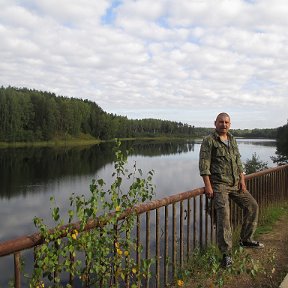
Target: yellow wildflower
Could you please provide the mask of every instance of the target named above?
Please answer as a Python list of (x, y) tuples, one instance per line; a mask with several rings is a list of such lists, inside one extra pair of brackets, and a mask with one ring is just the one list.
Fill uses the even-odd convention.
[(118, 212), (120, 211), (121, 207), (120, 206), (116, 206), (115, 211)]
[(74, 232), (71, 234), (71, 236), (75, 241), (77, 238), (78, 234), (79, 234), (77, 230), (76, 229), (72, 231)]
[(130, 254), (129, 253), (128, 251), (125, 251), (124, 254), (126, 257)]
[(123, 251), (122, 250), (117, 248), (116, 252), (117, 250), (117, 254), (121, 256), (123, 253)]
[(44, 288), (45, 287), (43, 282), (41, 282), (35, 287), (38, 288)]
[(115, 248), (119, 248), (120, 246), (118, 242), (115, 242), (114, 246), (115, 244)]
[(132, 273), (135, 274), (137, 273), (137, 269), (136, 268), (132, 268)]
[(180, 279), (178, 281), (177, 279), (177, 284), (180, 288), (181, 287), (184, 285), (184, 281)]

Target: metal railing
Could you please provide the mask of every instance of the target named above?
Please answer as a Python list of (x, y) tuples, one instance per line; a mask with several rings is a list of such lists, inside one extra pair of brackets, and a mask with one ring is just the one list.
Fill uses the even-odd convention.
[[(150, 259), (151, 257), (155, 258), (155, 265), (152, 266), (152, 274), (154, 279), (146, 280), (145, 283), (141, 283), (141, 287), (164, 287), (173, 281), (176, 275), (177, 269), (182, 267), (190, 257), (194, 248), (200, 246), (204, 247), (208, 244), (216, 241), (215, 233), (214, 214), (210, 206), (209, 200), (205, 197), (203, 188), (198, 188), (193, 190), (181, 193), (161, 199), (137, 205), (133, 208), (137, 215), (137, 224), (135, 228), (135, 236), (137, 240), (137, 245), (144, 247), (143, 253), (137, 253), (136, 258), (137, 263), (140, 263), (141, 258)], [(252, 174), (246, 176), (247, 188), (256, 199), (260, 208), (260, 216), (264, 208), (272, 204), (278, 205), (288, 200), (288, 165), (285, 165)], [(15, 287), (21, 287), (21, 271), (20, 267), (21, 251), (34, 248), (44, 242), (39, 233), (35, 234), (21, 237), (16, 239), (0, 243), (0, 257), (13, 254), (14, 258), (14, 279)], [(242, 220), (242, 212), (234, 203), (230, 206), (231, 212), (231, 221), (234, 226), (240, 224)], [(99, 224), (98, 220), (93, 219), (87, 223), (85, 230), (96, 229)], [(131, 211), (127, 210), (119, 218), (124, 219)], [(66, 237), (66, 226), (63, 226), (63, 232), (60, 237)], [(79, 229), (81, 223), (75, 223), (72, 228)], [(72, 277), (70, 277), (71, 286), (74, 283)]]

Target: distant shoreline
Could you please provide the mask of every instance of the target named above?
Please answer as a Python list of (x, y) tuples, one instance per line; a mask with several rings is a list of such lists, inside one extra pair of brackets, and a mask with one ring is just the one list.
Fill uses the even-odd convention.
[[(37, 148), (38, 147), (69, 147), (84, 146), (88, 146), (103, 143), (112, 142), (116, 140), (114, 139), (106, 140), (102, 140), (90, 138), (84, 139), (86, 138), (70, 138), (68, 139), (58, 139), (47, 141), (23, 142), (0, 142), (0, 149), (7, 148), (18, 148), (33, 147)], [(202, 137), (175, 137), (159, 136), (157, 137), (149, 137), (123, 138), (119, 138), (120, 141), (157, 141), (161, 142), (170, 141), (197, 141), (202, 140), (204, 136)], [(270, 141), (276, 142), (276, 139), (269, 138), (251, 137), (234, 137), (237, 139), (242, 139)]]
[[(58, 139), (47, 141), (24, 142), (0, 142), (0, 149), (7, 148), (15, 148), (36, 147), (64, 147), (83, 146), (92, 145), (109, 142), (113, 142), (115, 139), (106, 140), (73, 138), (74, 139)], [(134, 140), (143, 141), (171, 141), (198, 140), (202, 138), (196, 137), (198, 138), (187, 137), (168, 137), (164, 136), (162, 137), (150, 137), (128, 138), (119, 138), (120, 141), (136, 141)]]

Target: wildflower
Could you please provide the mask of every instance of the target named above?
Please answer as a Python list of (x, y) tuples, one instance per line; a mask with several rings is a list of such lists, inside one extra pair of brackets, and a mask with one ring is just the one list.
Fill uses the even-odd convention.
[(135, 274), (137, 273), (137, 269), (136, 268), (132, 268), (132, 273)]
[(77, 230), (76, 229), (72, 231), (74, 232), (71, 234), (71, 236), (75, 241), (77, 238), (78, 234), (79, 234)]
[(121, 207), (120, 206), (116, 206), (115, 211), (118, 212), (120, 211)]
[(83, 274), (79, 276), (79, 279), (83, 281), (83, 282), (87, 280), (87, 275), (85, 274)]
[(180, 279), (176, 281), (178, 282), (177, 283), (178, 287), (182, 287), (184, 285), (184, 281)]
[(130, 254), (129, 253), (128, 251), (125, 251), (124, 254), (126, 257)]
[(115, 244), (115, 248), (119, 248), (120, 246), (118, 242), (115, 242), (114, 246)]
[(117, 250), (116, 250), (118, 255), (120, 255), (120, 257), (123, 253), (123, 251), (121, 249), (117, 248)]
[(35, 287), (38, 288), (44, 288), (45, 287), (43, 282), (41, 282)]

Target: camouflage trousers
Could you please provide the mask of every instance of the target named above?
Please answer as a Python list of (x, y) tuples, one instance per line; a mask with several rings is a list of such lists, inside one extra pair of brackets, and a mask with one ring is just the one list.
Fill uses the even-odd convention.
[(213, 185), (214, 194), (213, 203), (216, 211), (217, 227), (217, 238), (218, 246), (220, 250), (223, 254), (230, 254), (232, 249), (232, 231), (230, 221), (230, 210), (229, 199), (233, 200), (243, 211), (243, 221), (240, 236), (242, 241), (251, 241), (254, 233), (256, 229), (258, 220), (258, 205), (256, 201), (251, 194), (247, 191), (243, 192), (239, 190), (237, 186), (233, 187), (221, 184), (216, 184), (218, 185)]

